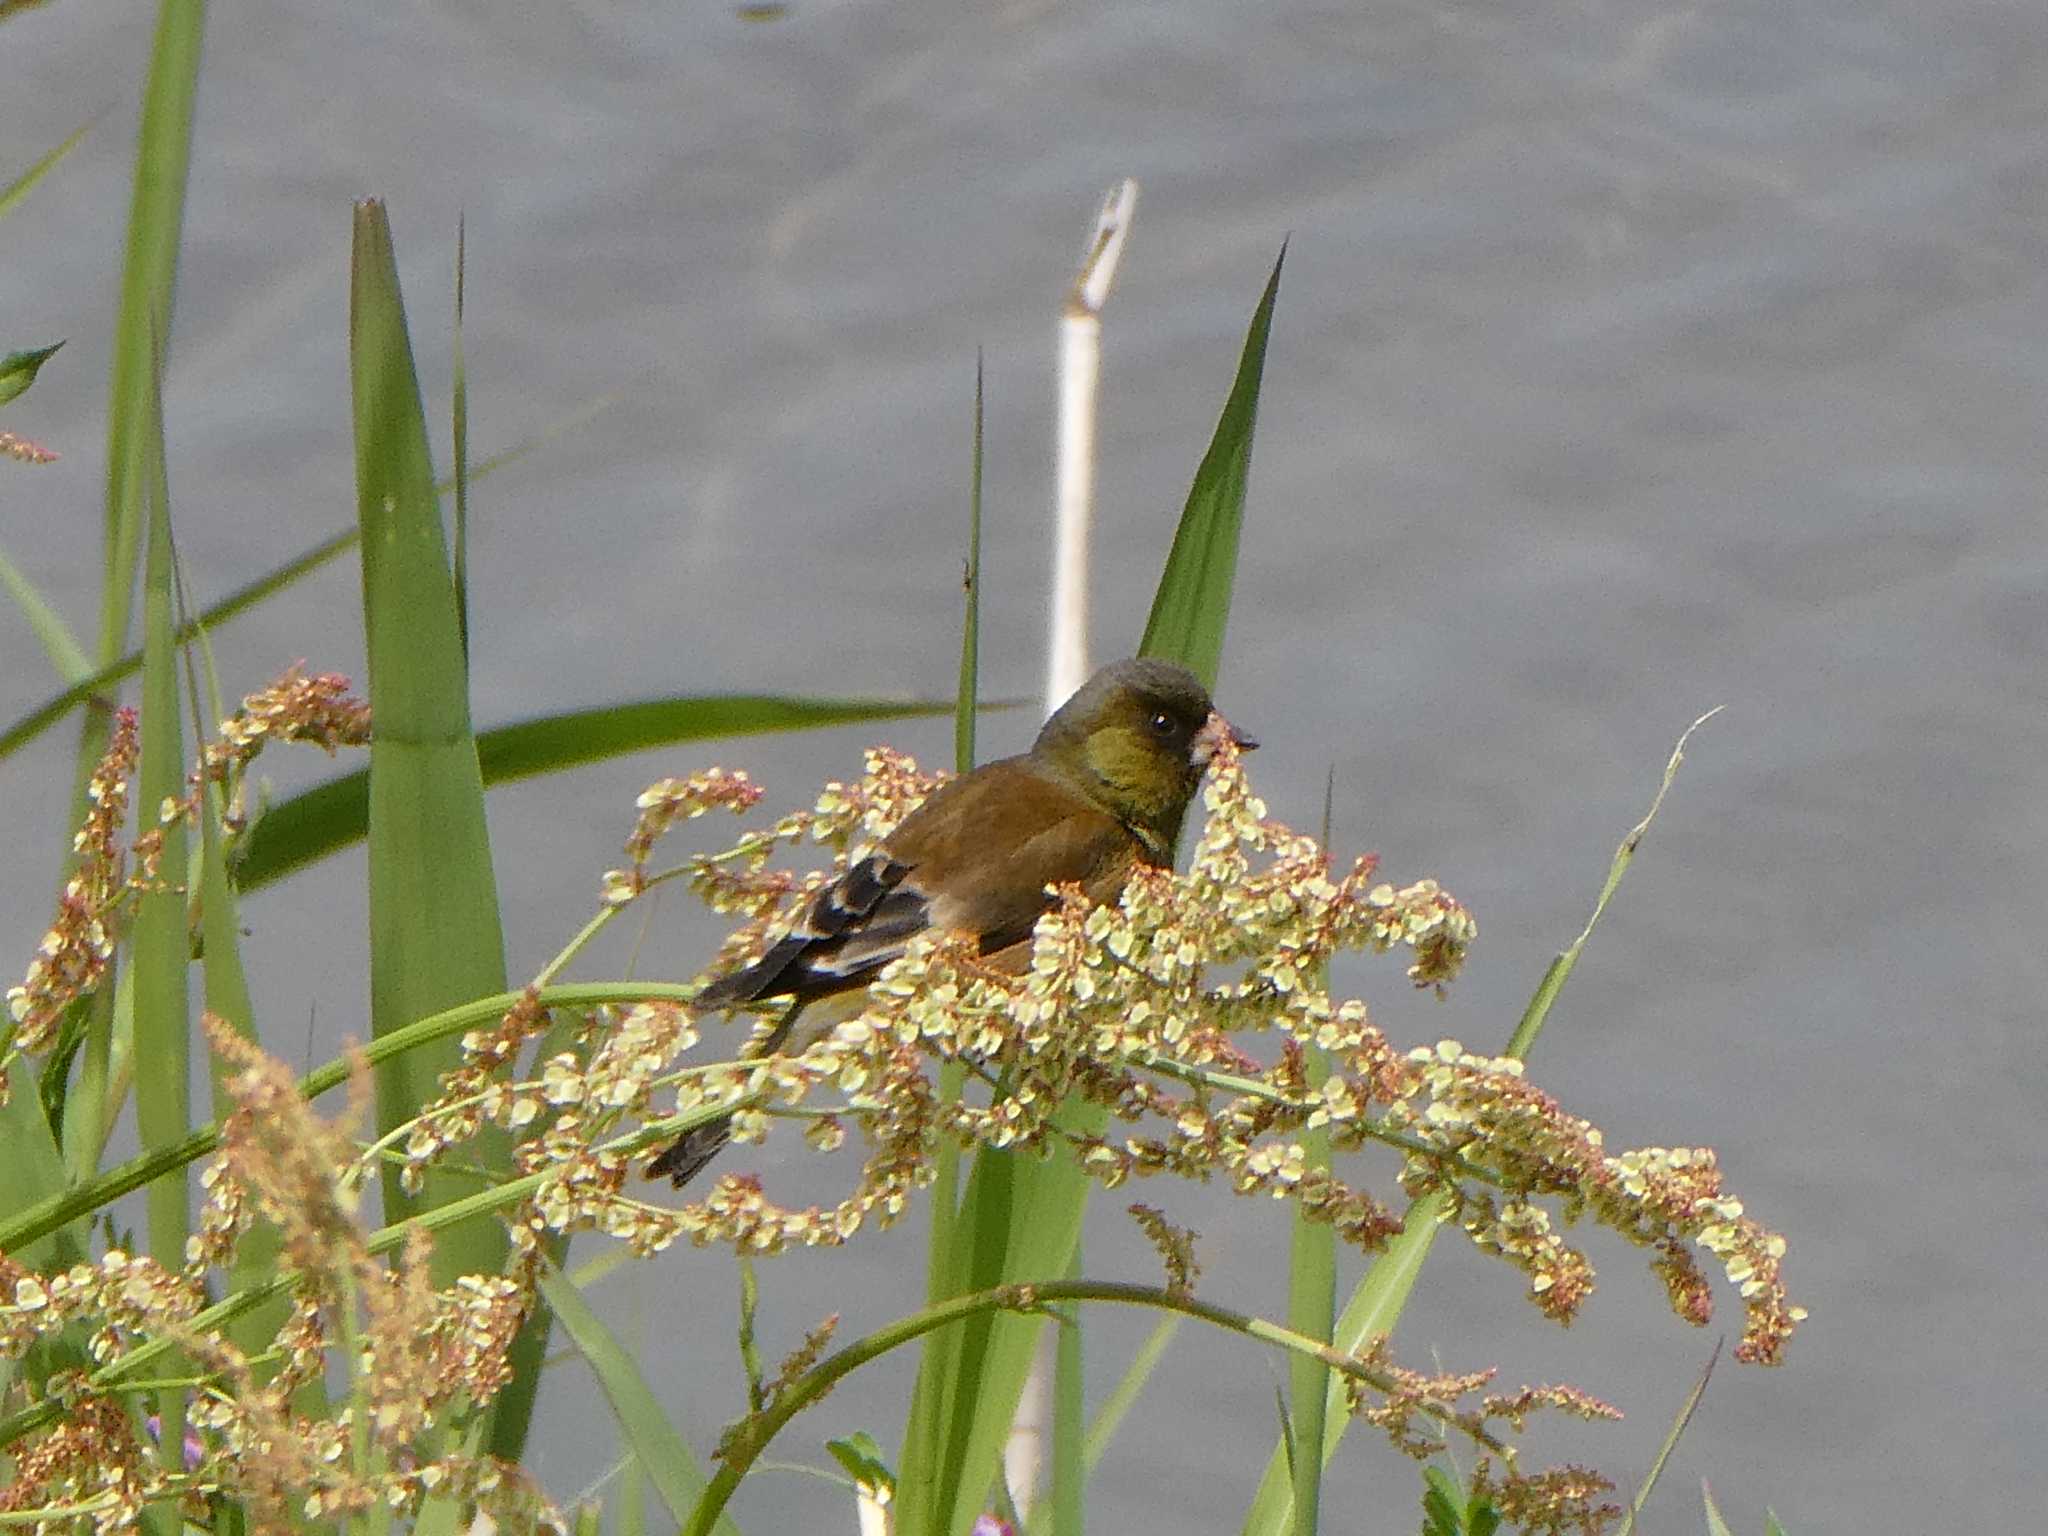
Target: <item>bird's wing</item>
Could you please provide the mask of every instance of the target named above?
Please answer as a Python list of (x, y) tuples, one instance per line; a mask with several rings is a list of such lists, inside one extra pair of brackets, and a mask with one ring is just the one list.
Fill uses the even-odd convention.
[(939, 788), (873, 853), (856, 863), (816, 898), (800, 923), (753, 964), (708, 986), (697, 1001), (705, 1006), (726, 1006), (785, 996), (803, 1002), (863, 985), (928, 927), (965, 932), (988, 954), (1022, 941), (1048, 905), (1047, 886), (1077, 882), (1097, 901), (1115, 897), (1143, 849), (1124, 825), (1020, 757), (1000, 760)]

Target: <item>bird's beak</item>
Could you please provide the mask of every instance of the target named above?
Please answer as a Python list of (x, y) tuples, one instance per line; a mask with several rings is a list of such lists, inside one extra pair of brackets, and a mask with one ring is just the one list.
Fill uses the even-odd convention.
[(1240, 752), (1256, 750), (1259, 745), (1257, 741), (1230, 724), (1220, 713), (1212, 711), (1194, 739), (1192, 756), (1194, 763), (1206, 767), (1226, 739)]

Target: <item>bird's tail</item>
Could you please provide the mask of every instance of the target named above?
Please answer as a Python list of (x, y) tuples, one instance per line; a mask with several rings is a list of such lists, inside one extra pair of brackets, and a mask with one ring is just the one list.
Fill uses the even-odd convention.
[(665, 1149), (648, 1165), (646, 1172), (649, 1177), (669, 1177), (676, 1188), (683, 1188), (723, 1150), (731, 1137), (732, 1117), (727, 1115), (698, 1126), (685, 1133)]
[[(722, 1151), (731, 1138), (732, 1114), (726, 1114), (686, 1131), (647, 1165), (645, 1172), (648, 1177), (669, 1177), (676, 1188), (682, 1189)], [(748, 1051), (750, 1058), (770, 1055), (782, 1050), (804, 1005), (798, 1001), (791, 1004), (769, 1033)]]

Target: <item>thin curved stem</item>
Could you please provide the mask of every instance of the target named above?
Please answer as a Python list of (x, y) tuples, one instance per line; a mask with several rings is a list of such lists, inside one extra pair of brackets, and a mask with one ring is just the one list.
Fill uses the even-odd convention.
[[(1262, 1318), (1200, 1300), (1189, 1293), (1133, 1283), (1072, 1279), (1006, 1285), (944, 1301), (890, 1324), (832, 1354), (795, 1380), (758, 1414), (749, 1417), (730, 1438), (681, 1536), (708, 1536), (734, 1491), (772, 1440), (798, 1412), (820, 1399), (850, 1371), (926, 1334), (979, 1313), (1000, 1310), (1037, 1312), (1061, 1302), (1088, 1302), (1139, 1306), (1178, 1313), (1313, 1359), (1339, 1373), (1382, 1391), (1399, 1390), (1392, 1377), (1337, 1349)], [(1450, 1426), (1455, 1416), (1431, 1404), (1419, 1411)], [(1493, 1436), (1479, 1429), (1475, 1436), (1492, 1451), (1505, 1450)]]

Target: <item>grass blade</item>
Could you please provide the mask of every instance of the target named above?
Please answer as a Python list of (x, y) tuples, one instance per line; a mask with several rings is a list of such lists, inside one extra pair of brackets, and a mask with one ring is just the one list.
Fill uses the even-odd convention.
[[(964, 774), (974, 767), (978, 689), (980, 566), (984, 401), (984, 366), (978, 351), (970, 463), (969, 532), (966, 562), (961, 664), (955, 704), (955, 771)], [(958, 1246), (960, 1148), (943, 1137), (935, 1151), (931, 1194), (932, 1222), (927, 1244), (927, 1304), (935, 1304), (956, 1295), (964, 1282), (963, 1255)], [(926, 1339), (914, 1389), (903, 1443), (931, 1449), (940, 1443), (941, 1382), (952, 1380), (959, 1330), (944, 1330)], [(949, 1060), (941, 1065), (936, 1091), (942, 1104), (956, 1102), (964, 1088), (965, 1065)]]
[[(1341, 1316), (1331, 1343), (1340, 1350), (1355, 1351), (1376, 1335), (1391, 1333), (1426, 1260), (1448, 1207), (1445, 1196), (1433, 1193), (1411, 1204), (1404, 1218), (1404, 1228), (1373, 1263)], [(1719, 709), (1698, 718), (1678, 739), (1648, 812), (1620, 843), (1585, 929), (1548, 967), (1505, 1052), (1523, 1060), (1539, 1035), (1548, 1013), (1634, 857), (1673, 782), (1690, 736)], [(1246, 1536), (1281, 1536), (1292, 1517), (1293, 1494), (1281, 1451), (1275, 1448), (1242, 1528)], [(1323, 1460), (1328, 1464), (1349, 1425), (1348, 1408), (1334, 1382), (1327, 1397)]]
[(60, 677), (73, 684), (91, 673), (92, 665), (67, 625), (34, 585), (4, 552), (0, 550), (0, 585), (4, 585), (22, 612)]
[(1709, 1536), (1733, 1536), (1712, 1495), (1710, 1486), (1702, 1479), (1702, 1494), (1705, 1518)]
[[(381, 202), (366, 200), (355, 208), (350, 323), (358, 498), (370, 702), (374, 721), (367, 807), (372, 1035), (382, 1036), (425, 1014), (505, 987), (501, 922), (468, 699), (468, 671), (389, 225)], [(409, 1118), (432, 1095), (437, 1077), (459, 1061), (459, 1047), (452, 1041), (379, 1064), (376, 1080), (379, 1134)], [(520, 1455), (546, 1329), (545, 1316), (534, 1317), (514, 1345), (514, 1391), (494, 1402), (486, 1449), (512, 1460)], [(508, 1246), (502, 1230), (484, 1225), (446, 1233), (435, 1244), (432, 1272), (439, 1286), (465, 1273), (496, 1273)], [(466, 1194), (465, 1182), (450, 1170), (430, 1170), (421, 1196), (411, 1196), (388, 1168), (383, 1183), (385, 1213), (396, 1221)], [(487, 1168), (506, 1165), (510, 1136), (492, 1128), (477, 1141), (475, 1154)]]
[[(576, 710), (495, 728), (475, 736), (477, 758), (483, 784), (493, 785), (556, 772), (632, 752), (683, 742), (951, 713), (952, 705), (937, 702), (870, 699), (818, 699), (769, 695), (693, 695)], [(272, 882), (364, 837), (370, 804), (368, 771), (356, 771), (327, 781), (267, 809), (253, 827), (235, 862), (236, 881), (245, 892)]]
[[(986, 1314), (971, 1317), (926, 1351), (912, 1405), (899, 1484), (899, 1524), (906, 1531), (965, 1530), (980, 1511), (1028, 1373), (1042, 1318)], [(1213, 683), (1230, 603), (1260, 377), (1280, 269), (1277, 262), (1251, 324), (1236, 379), (1211, 444), (1196, 475), (1156, 597), (1142, 652), (1181, 660)], [(1087, 1178), (1065, 1160), (1025, 1161), (986, 1151), (975, 1159), (948, 1263), (954, 1293), (1067, 1272), (1079, 1243), (1088, 1186)], [(1067, 1129), (1086, 1136), (1101, 1131), (1102, 1112), (1076, 1106)]]
[(463, 335), (465, 293), (466, 219), (458, 216), (452, 351), (452, 434), (454, 509), (453, 544), (453, 574), (458, 629), (466, 658), (469, 644), (468, 521), (468, 397)]
[(961, 659), (956, 704), (955, 731), (955, 771), (964, 775), (973, 768), (976, 756), (975, 734), (979, 663), (984, 402), (984, 373), (982, 356), (977, 351), (970, 479), (968, 547), (964, 570), (964, 604)]
[[(200, 843), (197, 879), (201, 943), (201, 967), (205, 1010), (253, 1042), (258, 1038), (240, 947), (239, 901), (226, 869), (224, 803), (219, 784), (202, 782), (199, 812)], [(179, 629), (195, 636), (184, 649), (186, 690), (195, 730), (205, 731), (201, 722), (221, 717), (220, 691), (210, 645), (204, 629), (187, 621)], [(237, 1246), (229, 1284), (234, 1291), (252, 1290), (274, 1277), (281, 1244), (276, 1228), (260, 1222), (244, 1233)], [(249, 1357), (257, 1357), (274, 1340), (290, 1312), (290, 1299), (280, 1295), (228, 1324), (228, 1338)], [(226, 1088), (227, 1073), (218, 1056), (211, 1057), (213, 1114), (223, 1121), (236, 1107)], [(301, 1411), (316, 1412), (324, 1401), (324, 1385), (308, 1382), (294, 1398)], [(182, 565), (173, 562), (181, 616), (188, 611)], [(274, 1375), (275, 1365), (256, 1368), (259, 1381)], [(203, 660), (207, 686), (203, 696), (199, 676)]]
[[(1330, 1224), (1309, 1221), (1297, 1210), (1292, 1221), (1288, 1324), (1295, 1332), (1321, 1342), (1330, 1339), (1335, 1311), (1336, 1283), (1335, 1233)], [(1314, 1359), (1296, 1355), (1290, 1362), (1291, 1423), (1298, 1447), (1318, 1448), (1324, 1440), (1327, 1395), (1335, 1382), (1327, 1368)], [(1292, 1467), (1295, 1536), (1315, 1536), (1319, 1526), (1322, 1459), (1310, 1451), (1295, 1457)], [(1304, 1165), (1311, 1170), (1326, 1170), (1331, 1162), (1327, 1127), (1303, 1132)], [(1326, 1053), (1312, 1048), (1309, 1053), (1307, 1083), (1313, 1091), (1330, 1075)]]
[[(145, 1154), (181, 1143), (190, 1131), (189, 936), (185, 893), (186, 839), (182, 817), (162, 823), (158, 880), (140, 897), (133, 935), (135, 1057), (151, 1064), (135, 1084), (137, 1127)], [(139, 828), (157, 827), (157, 808), (183, 794), (185, 766), (175, 640), (174, 579), (160, 421), (153, 390), (145, 408), (141, 440), (147, 456), (148, 533), (143, 587), (145, 652), (135, 816)], [(150, 1254), (170, 1270), (182, 1266), (189, 1227), (189, 1182), (182, 1170), (152, 1183), (145, 1193)], [(160, 1443), (168, 1467), (182, 1471), (184, 1401), (180, 1391), (159, 1393)]]
[(94, 124), (88, 122), (76, 130), (61, 143), (38, 160), (13, 182), (0, 192), (0, 218), (12, 212), (53, 168), (78, 144)]
[(1264, 359), (1285, 253), (1283, 244), (1248, 330), (1237, 374), (1205, 456), (1193, 481), (1139, 649), (1142, 654), (1180, 660), (1213, 687), (1218, 671), (1234, 582)]
[[(702, 1494), (708, 1480), (693, 1452), (669, 1419), (629, 1351), (625, 1350), (562, 1272), (550, 1264), (541, 1268), (539, 1284), (543, 1297), (593, 1371), (640, 1466), (627, 1474), (637, 1479), (643, 1469), (678, 1524), (687, 1520)], [(731, 1519), (722, 1513), (712, 1528), (722, 1536), (740, 1536)]]
[[(380, 1036), (409, 1020), (504, 986), (503, 944), (482, 803), (482, 784), (469, 723), (466, 670), (457, 632), (447, 557), (389, 228), (381, 203), (366, 201), (356, 207), (350, 321), (359, 510), (370, 701), (376, 723), (367, 788), (370, 900), (372, 1034)], [(434, 1078), (457, 1059), (453, 1044), (380, 1064), (377, 1076), (380, 1132), (412, 1114), (432, 1093)], [(502, 1242), (468, 1262), (437, 1251), (436, 1281), (496, 1268)], [(420, 1206), (387, 1174), (385, 1208), (396, 1220)], [(438, 1204), (453, 1191), (428, 1188), (424, 1204)], [(478, 1149), (487, 1165), (502, 1147)]]
[[(0, 1103), (0, 1167), (7, 1169), (7, 1177), (0, 1181), (0, 1220), (9, 1219), (65, 1189), (67, 1182), (62, 1158), (24, 1063), (17, 1063), (11, 1092)], [(39, 1238), (10, 1256), (33, 1270), (73, 1262), (83, 1255), (79, 1232), (67, 1227)]]
[(203, 0), (161, 0), (140, 124), (110, 390), (107, 492), (99, 660), (109, 662), (124, 649), (149, 470), (149, 427), (157, 378), (170, 353), (172, 304), (189, 168), (191, 130), (205, 14)]
[[(172, 303), (190, 157), (190, 138), (204, 20), (204, 0), (161, 0), (141, 114), (110, 387), (100, 620), (95, 655), (102, 666), (120, 655), (126, 645), (151, 465), (162, 433), (156, 385), (170, 349)], [(81, 728), (75, 766), (71, 826), (84, 820), (88, 779), (109, 742), (111, 712), (89, 715)], [(88, 1050), (102, 1054), (106, 1043), (101, 1037)]]
[(1136, 1401), (1178, 1330), (1183, 1319), (1174, 1314), (1163, 1318), (1147, 1338), (1090, 1425), (1084, 1445), (1084, 1464), (1091, 1473), (1097, 1467), (1125, 1417)]
[[(925, 1354), (899, 1476), (899, 1530), (966, 1530), (980, 1512), (998, 1467), (1044, 1320), (1038, 1315), (977, 1313), (952, 1330), (953, 1346)], [(1068, 1159), (1031, 1160), (986, 1153), (976, 1156), (955, 1230), (951, 1293), (957, 1295), (1042, 1276), (1066, 1274), (1080, 1237), (1087, 1180)], [(1067, 1129), (1082, 1134), (1099, 1133), (1103, 1116), (1091, 1106), (1061, 1111)]]
[[(1060, 1317), (1055, 1337), (1050, 1495), (1052, 1536), (1084, 1536), (1087, 1472), (1085, 1454), (1086, 1422), (1083, 1324), (1078, 1308)], [(1069, 1279), (1081, 1278), (1081, 1253), (1079, 1244), (1069, 1269)]]
[[(194, 624), (214, 629), (329, 563), (358, 544), (361, 530), (353, 525), (334, 534), (271, 571), (236, 589), (178, 630), (180, 644), (192, 638)], [(37, 737), (80, 705), (102, 695), (141, 667), (142, 654), (138, 649), (104, 665), (0, 731), (0, 760)], [(467, 478), (471, 485), (555, 437), (585, 423), (611, 403), (609, 397), (599, 397), (543, 431), (489, 457), (470, 470)]]
[(1693, 721), (1680, 736), (1668, 760), (1658, 789), (1644, 817), (1630, 830), (1616, 850), (1607, 875), (1585, 927), (1566, 949), (1556, 956), (1544, 975), (1511, 1040), (1506, 1053), (1522, 1060), (1536, 1041), (1549, 1011), (1571, 973), (1657, 815), (1683, 761), (1685, 748), (1696, 731), (1722, 711), (1719, 705)]
[(1625, 1515), (1616, 1536), (1629, 1536), (1672, 1454), (1700, 1404), (1719, 1358), (1724, 1340), (1718, 1340), (1707, 1362), (1655, 1457)]
[[(93, 671), (89, 664), (65, 689), (0, 731), (0, 760), (34, 740), (85, 702), (110, 695), (115, 686), (140, 669), (143, 654), (137, 649)], [(352, 528), (321, 543), (202, 612), (198, 619), (181, 626), (176, 636), (181, 645), (194, 637), (194, 624), (215, 628), (277, 591), (282, 590), (355, 546), (360, 533)], [(58, 668), (69, 678), (67, 668)]]

